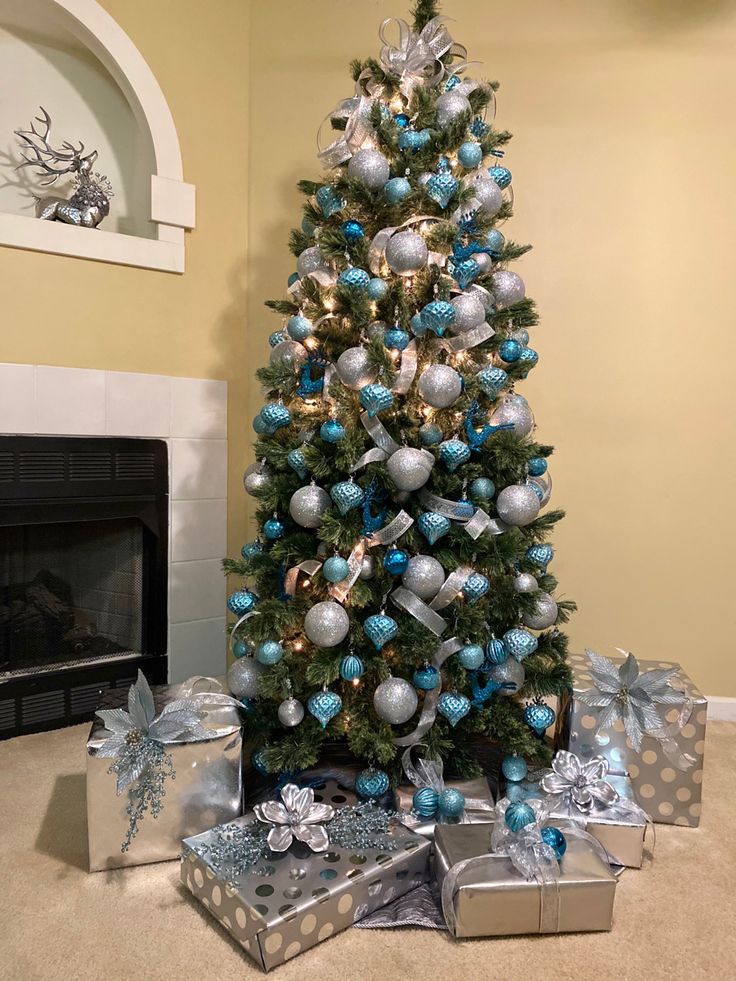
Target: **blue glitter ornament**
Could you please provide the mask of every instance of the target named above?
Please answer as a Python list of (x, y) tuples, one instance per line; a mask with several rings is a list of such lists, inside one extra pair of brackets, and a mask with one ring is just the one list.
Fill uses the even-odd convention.
[(351, 219), (344, 222), (342, 226), (342, 230), (345, 237), (348, 242), (357, 241), (364, 237), (365, 233), (362, 225), (358, 220)]
[(353, 654), (349, 654), (342, 658), (340, 665), (340, 675), (343, 680), (354, 682), (361, 678), (364, 672), (364, 664), (360, 657)]
[(389, 290), (388, 284), (383, 279), (376, 277), (371, 279), (368, 285), (367, 292), (369, 298), (374, 301), (379, 301), (385, 298)]
[(267, 426), (260, 414), (259, 414), (254, 417), (252, 424), (252, 427), (255, 433), (258, 435), (266, 434), (267, 430)]
[(316, 228), (315, 223), (305, 215), (302, 219), (301, 223), (301, 227), (305, 234), (312, 236)]
[(477, 572), (473, 572), (464, 583), (462, 589), (463, 595), (470, 605), (474, 604), (487, 592), (490, 587), (490, 583), (487, 577)]
[(424, 446), (430, 446), (438, 444), (443, 440), (444, 436), (442, 429), (436, 424), (427, 422), (423, 424), (419, 430), (419, 434), (420, 440)]
[(459, 181), (449, 172), (444, 170), (439, 173), (432, 175), (425, 185), (425, 190), (428, 196), (438, 204), (443, 210), (447, 207), (459, 187)]
[(340, 713), (342, 706), (342, 700), (338, 694), (333, 692), (328, 689), (325, 689), (310, 696), (308, 700), (307, 707), (309, 711), (317, 720), (323, 729), (325, 729), (330, 720)]
[(384, 556), (383, 561), (383, 566), (386, 571), (393, 575), (402, 575), (406, 570), (409, 559), (408, 553), (403, 549), (395, 547), (391, 547)]
[(280, 403), (267, 403), (261, 410), (260, 415), (266, 427), (266, 431), (269, 435), (273, 435), (279, 429), (289, 425), (291, 421), (291, 414), (289, 409)]
[(239, 640), (233, 646), (233, 654), (235, 658), (240, 658), (249, 655), (251, 650), (251, 645), (247, 641)]
[(342, 440), (345, 435), (345, 428), (337, 419), (328, 419), (320, 428), (320, 437), (326, 442), (334, 444)]
[(263, 528), (264, 536), (271, 541), (279, 539), (284, 535), (284, 524), (277, 518), (271, 518), (264, 523)]
[(428, 143), (431, 138), (431, 133), (427, 128), (418, 132), (408, 129), (403, 131), (399, 137), (399, 147), (402, 151), (415, 153), (422, 149)]
[(415, 336), (420, 337), (424, 336), (428, 330), (423, 321), (420, 313), (415, 313), (410, 320), (410, 327)]
[(409, 127), (411, 121), (409, 115), (405, 113), (401, 112), (394, 114), (394, 119), (395, 122), (400, 128), (405, 129)]
[(454, 728), (462, 718), (466, 716), (470, 710), (471, 706), (470, 700), (464, 695), (454, 692), (445, 692), (438, 698), (437, 710), (450, 724)]
[(521, 757), (513, 755), (508, 755), (503, 758), (501, 769), (504, 776), (507, 780), (517, 782), (525, 779), (528, 772), (528, 768), (525, 760)]
[(481, 477), (472, 481), (469, 488), (471, 497), (474, 501), (483, 500), (491, 500), (495, 493), (495, 483), (489, 478)]
[(253, 541), (244, 545), (241, 550), (242, 557), (247, 560), (258, 554), (262, 553), (263, 549), (263, 545), (259, 538)]
[(486, 646), (486, 653), (487, 665), (492, 667), (493, 665), (502, 664), (508, 659), (509, 653), (502, 640), (499, 639), (492, 635)]
[(451, 527), (451, 523), (449, 519), (444, 516), (434, 512), (425, 512), (417, 519), (417, 527), (420, 532), (432, 546), (442, 537), (450, 531)]
[(519, 362), (528, 366), (529, 370), (539, 362), (539, 354), (533, 349), (527, 347), (523, 347), (520, 353)]
[(366, 290), (369, 284), (371, 278), (368, 272), (357, 267), (351, 267), (344, 270), (339, 274), (337, 284), (353, 290), (359, 291)]
[(292, 340), (299, 342), (303, 341), (313, 333), (313, 325), (311, 321), (302, 315), (295, 315), (290, 318), (287, 323), (287, 333)]
[(522, 347), (518, 341), (511, 339), (507, 339), (500, 344), (499, 351), (499, 355), (504, 362), (511, 363), (518, 361), (521, 355)]
[(258, 647), (255, 656), (257, 661), (267, 666), (272, 666), (278, 663), (284, 657), (284, 651), (280, 642), (272, 640), (263, 641)]
[(539, 701), (535, 701), (526, 706), (523, 713), (523, 718), (526, 723), (538, 737), (542, 737), (547, 729), (553, 724), (556, 718), (556, 713), (550, 706), (543, 702)]
[(509, 186), (512, 181), (512, 174), (506, 167), (500, 166), (493, 166), (488, 169), (488, 173), (498, 186), (503, 189)]
[(448, 260), (447, 268), (449, 273), (453, 276), (461, 290), (465, 290), (478, 276), (481, 272), (481, 268), (477, 261), (471, 258), (460, 259), (450, 256)]
[(322, 568), (323, 575), (326, 580), (333, 583), (340, 582), (346, 579), (349, 573), (349, 566), (347, 560), (339, 556), (332, 556), (325, 561)]
[(399, 203), (407, 197), (411, 192), (411, 184), (406, 178), (400, 177), (395, 177), (385, 183), (383, 189), (385, 195), (388, 201), (393, 204)]
[(340, 211), (345, 206), (345, 202), (337, 193), (334, 188), (327, 186), (322, 186), (316, 192), (315, 197), (324, 217), (329, 218), (335, 213)]
[(485, 659), (485, 653), (483, 648), (476, 644), (467, 644), (458, 651), (458, 659), (461, 665), (467, 670), (476, 670), (481, 667)]
[(541, 838), (553, 851), (558, 861), (562, 859), (566, 851), (567, 845), (566, 838), (560, 829), (552, 826), (547, 826), (541, 830)]
[(392, 328), (385, 332), (383, 340), (386, 348), (401, 351), (405, 350), (411, 339), (409, 333), (399, 328)]
[(505, 821), (507, 825), (512, 831), (517, 832), (529, 824), (536, 822), (535, 812), (530, 805), (523, 801), (519, 801), (510, 803), (505, 812)]
[(265, 762), (265, 747), (262, 747), (255, 749), (251, 755), (251, 764), (256, 771), (265, 776), (268, 775), (268, 769)]
[(524, 628), (513, 628), (505, 633), (503, 639), (504, 644), (509, 653), (520, 662), (536, 651), (538, 644), (537, 637)]
[(412, 809), (418, 816), (426, 818), (433, 817), (436, 813), (438, 808), (439, 798), (437, 791), (430, 787), (422, 787), (415, 791), (412, 800)]
[(383, 771), (371, 767), (360, 772), (355, 779), (355, 791), (362, 799), (375, 800), (379, 798), (388, 791), (390, 784), (388, 775)]
[(497, 229), (491, 229), (486, 236), (486, 241), (487, 245), (492, 251), (491, 255), (499, 256), (504, 248), (505, 242), (505, 236)]
[(445, 86), (445, 91), (450, 91), (457, 87), (461, 82), (461, 78), (457, 75), (451, 75), (447, 80)]
[(288, 277), (287, 282), (287, 286), (290, 287), (299, 281), (300, 277), (299, 273), (295, 271)]
[(227, 601), (227, 608), (235, 615), (240, 617), (251, 611), (258, 601), (258, 597), (248, 589), (234, 591), (229, 597)]
[(492, 398), (496, 398), (508, 383), (508, 373), (503, 369), (498, 367), (488, 366), (476, 374), (476, 378), (484, 392)]
[(545, 491), (540, 484), (533, 480), (531, 480), (526, 483), (533, 490), (541, 504), (544, 502)]
[(483, 151), (478, 143), (467, 141), (459, 147), (457, 155), (460, 162), (465, 169), (473, 169), (479, 166), (483, 159)]
[(446, 330), (452, 326), (456, 319), (456, 311), (454, 306), (449, 301), (443, 300), (433, 300), (423, 308), (420, 315), (421, 321), (425, 329), (431, 330), (439, 337), (443, 336)]
[(388, 642), (396, 637), (398, 633), (398, 625), (394, 619), (384, 613), (369, 616), (364, 622), (363, 627), (364, 632), (374, 645), (379, 652)]
[(527, 471), (530, 476), (538, 477), (543, 475), (547, 472), (548, 466), (547, 460), (543, 457), (533, 457), (527, 461)]
[(508, 782), (505, 789), (505, 794), (508, 799), (513, 802), (523, 801), (527, 799), (531, 796), (528, 786), (523, 783)]
[(470, 132), (479, 139), (482, 139), (490, 130), (490, 126), (480, 117), (475, 117), (470, 126)]
[(440, 446), (439, 451), (440, 460), (449, 472), (453, 473), (462, 465), (470, 459), (471, 453), (469, 446), (466, 443), (454, 438), (443, 442)]
[(342, 516), (345, 516), (349, 511), (362, 505), (365, 495), (361, 487), (352, 480), (338, 482), (330, 489), (330, 497), (337, 506)]
[(393, 396), (390, 390), (381, 384), (375, 383), (364, 386), (360, 391), (360, 403), (368, 412), (369, 417), (374, 418), (377, 414), (390, 408), (393, 404)]
[(287, 463), (297, 474), (302, 480), (306, 478), (308, 471), (303, 453), (300, 448), (295, 448), (288, 453), (287, 458)]
[(438, 686), (440, 679), (440, 674), (437, 668), (430, 664), (426, 664), (415, 670), (413, 677), (413, 683), (416, 688), (425, 691), (429, 691), (433, 690)]
[(269, 335), (268, 341), (271, 348), (275, 348), (279, 344), (286, 340), (286, 336), (283, 331), (275, 331)]
[(443, 817), (452, 819), (460, 817), (465, 809), (465, 796), (461, 791), (455, 788), (446, 788), (439, 794), (438, 807), (438, 811)]
[(528, 547), (526, 554), (526, 558), (529, 563), (545, 572), (548, 565), (554, 556), (554, 551), (552, 547), (546, 544), (538, 544)]

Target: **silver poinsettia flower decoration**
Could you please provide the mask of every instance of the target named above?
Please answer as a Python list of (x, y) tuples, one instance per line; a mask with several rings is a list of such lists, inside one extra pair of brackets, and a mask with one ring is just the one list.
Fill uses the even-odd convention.
[(283, 852), (289, 848), (294, 838), (304, 843), (314, 852), (325, 851), (329, 844), (328, 832), (321, 824), (332, 819), (335, 812), (331, 805), (315, 802), (313, 789), (308, 787), (300, 789), (296, 784), (287, 784), (281, 791), (281, 801), (268, 801), (255, 806), (254, 811), (259, 821), (273, 825), (266, 839), (272, 851)]
[(585, 762), (569, 751), (559, 750), (551, 762), (552, 772), (545, 775), (541, 781), (541, 787), (545, 793), (569, 799), (580, 811), (589, 812), (596, 803), (604, 807), (608, 807), (619, 799), (619, 795), (610, 783), (605, 780), (609, 770), (609, 763), (603, 756), (597, 756)]

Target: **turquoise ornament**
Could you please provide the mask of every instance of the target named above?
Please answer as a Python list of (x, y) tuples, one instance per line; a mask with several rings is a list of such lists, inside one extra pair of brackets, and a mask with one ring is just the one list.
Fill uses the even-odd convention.
[(240, 658), (249, 655), (251, 648), (250, 644), (246, 641), (240, 640), (233, 645), (233, 654), (235, 658)]
[(481, 117), (476, 116), (470, 126), (470, 131), (476, 138), (481, 139), (489, 133), (490, 127)]
[(492, 251), (492, 255), (496, 256), (500, 255), (505, 245), (505, 236), (497, 229), (491, 229), (486, 236), (486, 241), (487, 245)]
[(241, 550), (241, 556), (247, 560), (258, 554), (262, 553), (263, 549), (263, 545), (259, 538), (244, 545)]
[(252, 424), (253, 431), (258, 435), (262, 435), (267, 433), (267, 428), (266, 424), (262, 418), (260, 414), (259, 414), (254, 417)]
[(306, 215), (302, 218), (301, 225), (302, 231), (311, 237), (314, 233), (316, 226)]
[(272, 640), (268, 640), (261, 643), (256, 650), (255, 656), (257, 661), (267, 666), (272, 666), (278, 663), (284, 657), (284, 651), (280, 642)]
[(291, 317), (287, 323), (287, 333), (292, 340), (299, 342), (303, 341), (313, 333), (313, 324), (309, 319), (301, 315), (296, 315)]
[(345, 428), (337, 419), (328, 419), (320, 428), (320, 437), (326, 442), (335, 444), (339, 442), (345, 437)]
[(425, 188), (427, 195), (439, 205), (441, 209), (445, 210), (459, 187), (459, 181), (449, 172), (444, 171), (437, 174), (432, 175), (426, 183)]
[(527, 365), (529, 370), (539, 362), (539, 355), (534, 349), (527, 347), (523, 347), (520, 353), (519, 359), (519, 363)]
[(346, 579), (349, 573), (349, 566), (347, 560), (339, 556), (334, 556), (327, 559), (322, 566), (322, 571), (325, 579), (332, 583), (341, 582)]
[(406, 349), (411, 339), (409, 333), (399, 328), (393, 328), (386, 331), (383, 338), (385, 347), (391, 350), (395, 350), (402, 351)]
[(530, 476), (539, 477), (543, 475), (547, 472), (548, 466), (547, 460), (543, 457), (532, 457), (527, 463), (527, 471)]
[(490, 589), (490, 583), (487, 577), (477, 572), (473, 572), (465, 582), (462, 588), (463, 595), (470, 605), (474, 604)]
[(389, 290), (388, 284), (382, 279), (377, 277), (371, 279), (368, 285), (367, 292), (369, 298), (374, 301), (379, 301), (385, 298)]
[(361, 487), (352, 480), (339, 482), (330, 489), (330, 497), (337, 506), (342, 516), (344, 516), (351, 510), (362, 505), (365, 498), (365, 494)]
[(495, 493), (495, 483), (489, 478), (481, 477), (472, 481), (469, 488), (471, 497), (473, 501), (484, 500), (491, 500)]
[(395, 177), (386, 182), (383, 188), (384, 193), (388, 201), (394, 204), (399, 203), (411, 194), (411, 187), (410, 183), (406, 178), (400, 177)]
[(541, 505), (544, 502), (545, 492), (544, 488), (537, 482), (532, 480), (527, 482), (532, 489), (536, 495)]
[(451, 527), (451, 523), (449, 519), (444, 516), (434, 512), (425, 512), (417, 519), (417, 526), (420, 532), (431, 545), (434, 545), (438, 540), (449, 532)]
[(458, 651), (458, 659), (461, 665), (467, 670), (476, 670), (480, 668), (485, 659), (485, 653), (483, 648), (476, 644), (467, 644)]
[(277, 518), (273, 518), (266, 521), (263, 526), (263, 532), (265, 537), (269, 540), (273, 541), (281, 538), (284, 533), (284, 524)]
[(331, 186), (322, 186), (317, 191), (315, 195), (316, 200), (322, 212), (324, 218), (329, 218), (335, 213), (340, 211), (345, 205), (345, 203)]
[(499, 351), (499, 355), (502, 360), (507, 363), (514, 363), (520, 359), (522, 347), (518, 341), (511, 339), (507, 339), (500, 344)]
[(502, 166), (493, 166), (487, 169), (490, 176), (501, 189), (504, 189), (510, 185), (512, 181), (512, 175), (510, 170)]
[(537, 637), (524, 628), (513, 628), (505, 633), (503, 639), (504, 644), (509, 653), (520, 662), (536, 651), (538, 644)]
[(251, 755), (251, 764), (256, 771), (262, 775), (266, 776), (269, 772), (265, 762), (265, 747), (260, 747), (253, 751)]
[(295, 271), (288, 277), (287, 282), (287, 286), (290, 287), (299, 281), (300, 277), (299, 272)]
[(464, 695), (454, 692), (446, 692), (439, 696), (437, 706), (437, 710), (450, 724), (454, 728), (459, 722), (463, 718), (467, 715), (470, 710), (471, 704), (469, 699)]
[(364, 237), (365, 233), (364, 229), (361, 223), (354, 219), (349, 219), (342, 224), (342, 230), (345, 237), (348, 242), (358, 241)]
[(534, 811), (530, 805), (523, 801), (509, 803), (504, 815), (506, 824), (513, 832), (517, 832), (526, 826), (536, 821), (536, 816)]
[(441, 815), (446, 818), (453, 819), (459, 818), (465, 810), (465, 797), (463, 793), (455, 788), (446, 788), (439, 794), (438, 805), (438, 810)]
[(269, 344), (271, 348), (275, 348), (279, 344), (286, 340), (286, 336), (283, 331), (275, 331), (270, 334), (268, 340)]
[(364, 632), (374, 645), (379, 652), (388, 642), (396, 637), (398, 633), (398, 625), (394, 619), (384, 613), (380, 613), (371, 616), (367, 618), (363, 625)]
[(401, 129), (405, 129), (409, 127), (411, 121), (409, 115), (405, 113), (401, 112), (397, 113), (393, 116), (395, 122)]
[(457, 87), (461, 82), (461, 78), (457, 75), (451, 75), (447, 80), (445, 86), (445, 91), (450, 91)]
[(444, 436), (442, 429), (437, 425), (433, 423), (424, 423), (419, 430), (420, 442), (425, 446), (430, 446), (435, 445), (441, 442)]
[(526, 706), (523, 713), (523, 718), (526, 723), (535, 733), (540, 738), (544, 735), (545, 731), (555, 722), (556, 714), (554, 710), (548, 705), (541, 701), (535, 701)]
[(447, 266), (449, 272), (456, 281), (461, 290), (466, 289), (477, 278), (481, 271), (481, 268), (477, 261), (471, 258), (464, 259), (460, 259), (450, 256)]
[(471, 455), (471, 451), (467, 444), (454, 438), (443, 442), (440, 446), (439, 451), (440, 459), (450, 473), (454, 473), (458, 468), (469, 460)]
[(429, 818), (435, 815), (438, 809), (439, 797), (437, 791), (430, 787), (422, 787), (415, 791), (412, 800), (412, 810), (419, 816), (425, 818)]
[(430, 664), (426, 664), (415, 670), (413, 677), (413, 683), (416, 688), (425, 691), (429, 691), (433, 690), (438, 686), (440, 679), (440, 674), (437, 668)]
[(546, 571), (548, 565), (554, 556), (554, 551), (551, 546), (544, 544), (539, 544), (528, 547), (526, 554), (526, 558), (529, 563), (543, 571)]
[(280, 403), (268, 403), (261, 409), (260, 416), (266, 427), (266, 434), (273, 435), (279, 429), (289, 425), (291, 421), (291, 414), (289, 409)]
[(390, 408), (393, 404), (393, 396), (390, 390), (378, 383), (375, 383), (364, 386), (360, 391), (360, 403), (368, 412), (369, 417), (374, 418), (377, 414)]
[(229, 597), (227, 601), (227, 608), (236, 616), (240, 617), (251, 611), (258, 601), (258, 597), (248, 589), (234, 591)]
[(508, 374), (504, 369), (497, 367), (490, 366), (481, 370), (476, 376), (477, 380), (484, 392), (492, 398), (496, 398), (508, 383)]
[(425, 329), (431, 330), (439, 337), (443, 336), (446, 330), (454, 324), (456, 317), (456, 312), (455, 308), (449, 301), (443, 300), (433, 300), (424, 307), (420, 315), (421, 321)]
[(415, 313), (410, 320), (410, 327), (415, 336), (420, 337), (424, 336), (428, 330), (423, 321), (420, 313)]
[(305, 479), (308, 474), (308, 470), (302, 450), (300, 448), (292, 449), (287, 456), (287, 463), (297, 474), (302, 480)]
[(399, 147), (402, 151), (415, 153), (422, 149), (428, 143), (431, 138), (431, 134), (429, 130), (425, 129), (418, 132), (406, 128), (399, 137)]
[(566, 838), (560, 829), (552, 826), (549, 826), (542, 829), (541, 834), (542, 839), (553, 851), (558, 861), (562, 859), (566, 851), (567, 845)]
[(323, 729), (325, 729), (330, 720), (340, 713), (342, 706), (342, 700), (338, 694), (326, 689), (310, 696), (308, 700), (307, 707), (309, 711), (317, 720)]
[(342, 271), (338, 277), (337, 284), (349, 289), (358, 291), (367, 290), (371, 278), (368, 272), (357, 267), (351, 267)]
[(460, 162), (465, 169), (473, 169), (479, 166), (483, 159), (483, 151), (478, 143), (467, 141), (459, 147), (457, 155)]
[(357, 681), (364, 674), (364, 664), (360, 657), (353, 654), (349, 654), (342, 658), (340, 665), (340, 675), (342, 679), (350, 682)]
[(507, 783), (505, 790), (505, 795), (511, 802), (523, 801), (529, 798), (532, 794), (527, 786), (523, 783), (517, 783), (512, 781)]
[(385, 554), (383, 560), (383, 566), (386, 571), (393, 575), (402, 575), (406, 570), (409, 559), (409, 555), (404, 549), (392, 547)]
[(509, 658), (509, 653), (504, 644), (503, 641), (492, 636), (486, 647), (486, 664), (488, 668), (494, 665), (502, 664)]
[(528, 768), (525, 760), (521, 757), (513, 755), (506, 755), (503, 759), (501, 767), (503, 775), (507, 780), (515, 782), (521, 781), (525, 779), (528, 772)]
[(369, 800), (375, 800), (381, 797), (388, 791), (390, 784), (388, 775), (383, 771), (371, 767), (360, 772), (355, 779), (355, 791), (361, 798)]

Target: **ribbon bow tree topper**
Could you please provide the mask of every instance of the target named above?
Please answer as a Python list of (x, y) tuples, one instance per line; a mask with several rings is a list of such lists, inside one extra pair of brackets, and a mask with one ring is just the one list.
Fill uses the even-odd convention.
[(551, 762), (553, 772), (545, 775), (541, 781), (541, 787), (547, 794), (569, 798), (579, 811), (588, 812), (597, 804), (607, 807), (619, 800), (618, 792), (605, 780), (610, 766), (604, 757), (598, 756), (585, 763), (574, 754), (560, 749)]
[(254, 811), (259, 821), (273, 825), (267, 836), (268, 845), (274, 852), (286, 852), (295, 838), (305, 844), (314, 852), (326, 851), (329, 844), (329, 837), (326, 829), (322, 826), (322, 822), (330, 821), (335, 813), (333, 806), (321, 803), (315, 803), (313, 789), (309, 787), (300, 789), (296, 784), (287, 784), (281, 791), (281, 801), (269, 801), (256, 805)]

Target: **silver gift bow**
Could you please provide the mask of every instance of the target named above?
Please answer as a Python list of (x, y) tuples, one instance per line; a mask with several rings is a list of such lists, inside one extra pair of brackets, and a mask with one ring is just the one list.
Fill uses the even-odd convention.
[[(673, 688), (669, 682), (678, 672), (678, 667), (651, 670), (640, 673), (638, 662), (632, 654), (621, 651), (627, 658), (619, 667), (610, 659), (586, 649), (590, 662), (594, 686), (576, 694), (577, 698), (585, 705), (602, 710), (598, 714), (594, 736), (621, 720), (633, 748), (640, 753), (644, 736), (651, 736), (660, 743), (667, 758), (680, 770), (688, 770), (696, 761), (691, 755), (680, 752), (675, 738), (687, 722), (692, 712), (693, 701), (686, 693)], [(681, 706), (678, 718), (670, 727), (661, 718), (658, 705)]]
[[(415, 765), (412, 759), (412, 751), (427, 747), (422, 743), (415, 743), (407, 748), (402, 755), (402, 767), (407, 780), (418, 789), (429, 787), (439, 795), (445, 790), (444, 772), (444, 765), (441, 758), (430, 758), (418, 757)], [(466, 797), (464, 810), (459, 818), (459, 823), (465, 823), (469, 821), (468, 810), (488, 810), (489, 801), (481, 798), (470, 798)], [(436, 816), (439, 822), (444, 821), (441, 812)]]
[(568, 799), (582, 812), (589, 813), (597, 803), (606, 808), (619, 800), (619, 795), (610, 783), (605, 780), (609, 770), (609, 761), (599, 755), (588, 761), (584, 761), (569, 751), (559, 750), (551, 762), (552, 771), (543, 777), (540, 784), (543, 791), (548, 794), (561, 796)]
[(332, 806), (322, 803), (315, 803), (312, 787), (300, 788), (295, 784), (288, 784), (281, 790), (281, 801), (267, 801), (254, 806), (254, 813), (259, 821), (273, 826), (268, 834), (267, 842), (273, 852), (286, 852), (295, 838), (305, 844), (314, 852), (323, 852), (329, 847), (329, 835), (321, 823), (332, 820), (335, 812)]
[[(416, 85), (425, 84), (430, 86), (437, 85), (444, 78), (445, 70), (440, 59), (450, 51), (466, 57), (465, 49), (455, 43), (443, 23), (447, 18), (439, 16), (430, 20), (417, 35), (403, 19), (385, 18), (380, 27), (379, 35), (383, 44), (379, 56), (381, 65), (387, 74), (398, 77), (400, 90), (408, 99)], [(387, 28), (395, 23), (399, 31), (398, 45), (392, 45), (387, 38)]]

